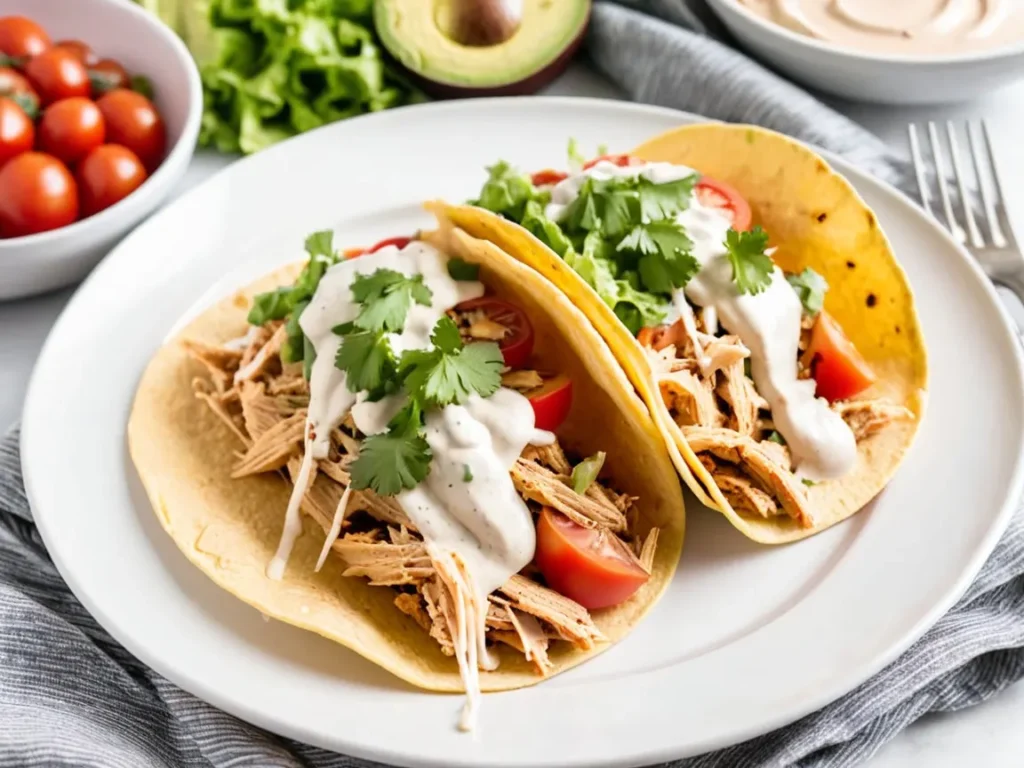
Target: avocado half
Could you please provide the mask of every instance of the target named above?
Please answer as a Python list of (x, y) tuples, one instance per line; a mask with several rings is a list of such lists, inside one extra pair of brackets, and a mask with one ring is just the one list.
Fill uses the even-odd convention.
[[(590, 14), (591, 0), (522, 0), (522, 18), (518, 28), (505, 41), (490, 45), (468, 45), (456, 41), (448, 33), (454, 0), (377, 0), (374, 13), (376, 29), (387, 51), (406, 68), (426, 92), (438, 97), (517, 95), (533, 93), (551, 81), (563, 71), (582, 42)], [(475, 0), (479, 2), (498, 2), (502, 0)]]

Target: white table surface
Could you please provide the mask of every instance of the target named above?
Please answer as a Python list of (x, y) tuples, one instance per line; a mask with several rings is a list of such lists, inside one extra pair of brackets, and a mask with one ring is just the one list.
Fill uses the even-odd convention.
[[(917, 765), (932, 768), (960, 768), (967, 765), (995, 768), (1024, 766), (1024, 680), (983, 704), (957, 714), (925, 717), (883, 748), (868, 764), (873, 768), (909, 768)], [(1024, 145), (1017, 138), (1024, 121), (1024, 81), (1015, 86), (984, 95), (974, 103), (947, 107), (900, 108), (847, 104), (836, 104), (844, 112), (896, 147), (906, 147), (906, 123), (931, 119), (962, 119), (984, 117), (992, 131), (1012, 218), (1024, 222)], [(32, 299), (0, 304), (0, 432), (18, 420), (31, 370), (44, 338), (73, 291), (69, 289)], [(603, 78), (578, 63), (545, 92), (553, 94), (622, 98), (618, 91)], [(232, 158), (202, 152), (196, 156), (175, 194), (180, 194), (228, 164)], [(1019, 321), (1024, 321), (1024, 310), (1009, 296), (1010, 313)]]

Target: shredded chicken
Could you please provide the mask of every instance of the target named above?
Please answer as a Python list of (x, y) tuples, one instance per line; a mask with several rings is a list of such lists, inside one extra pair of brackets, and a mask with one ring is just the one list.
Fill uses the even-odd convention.
[(812, 527), (814, 523), (813, 516), (804, 487), (793, 474), (770, 459), (753, 439), (726, 429), (709, 429), (697, 427), (683, 428), (684, 437), (697, 455), (706, 452), (721, 460), (739, 466), (757, 487), (768, 493), (781, 504), (783, 510), (803, 527)]
[(519, 642), (520, 649), (528, 660), (532, 662), (538, 674), (542, 676), (548, 675), (553, 669), (553, 665), (549, 658), (547, 653), (549, 641), (537, 619), (528, 613), (517, 611), (510, 606), (506, 611)]
[(192, 358), (203, 364), (207, 371), (217, 393), (222, 394), (231, 387), (234, 373), (237, 369), (242, 359), (242, 352), (221, 347), (209, 345), (193, 340), (185, 340), (184, 346)]
[(660, 528), (652, 528), (644, 540), (642, 545), (638, 554), (638, 558), (641, 564), (648, 573), (652, 573), (655, 553), (660, 532)]
[(572, 467), (560, 445), (557, 441), (549, 445), (541, 446), (528, 445), (522, 454), (522, 458), (534, 461), (549, 468), (559, 475), (571, 475)]
[(615, 533), (626, 532), (626, 516), (607, 497), (597, 494), (582, 495), (575, 492), (567, 483), (568, 478), (557, 474), (534, 462), (520, 457), (511, 470), (513, 482), (518, 492), (527, 499), (552, 507), (579, 524), (589, 528), (604, 527)]
[(567, 597), (516, 574), (498, 590), (510, 600), (512, 607), (534, 616), (555, 628), (559, 636), (583, 650), (589, 650), (597, 643), (605, 639), (585, 608)]
[(767, 493), (755, 485), (752, 479), (745, 475), (733, 465), (717, 461), (706, 454), (699, 457), (734, 510), (740, 513), (766, 518), (774, 517), (782, 512), (775, 500)]
[(717, 406), (714, 391), (714, 376), (700, 378), (686, 369), (681, 369), (674, 372), (661, 375), (658, 382), (662, 397), (674, 420), (681, 426), (721, 427), (726, 419)]
[(739, 362), (742, 367), (742, 362), (749, 357), (750, 351), (740, 340), (738, 336), (723, 336), (719, 337), (709, 336), (704, 343), (704, 352), (708, 360), (707, 367), (708, 374), (730, 367)]
[(716, 394), (730, 407), (731, 413), (726, 422), (727, 427), (747, 437), (755, 437), (759, 411), (769, 408), (767, 402), (757, 392), (751, 379), (745, 375), (743, 361), (741, 357), (720, 371), (720, 379), (715, 389)]
[(250, 447), (232, 470), (232, 478), (239, 478), (249, 475), (278, 470), (286, 466), (288, 459), (300, 452), (304, 434), (306, 411), (301, 410), (279, 421), (264, 432)]
[(412, 617), (421, 628), (428, 632), (430, 632), (432, 620), (419, 593), (399, 593), (395, 598), (394, 602), (397, 608), (404, 613)]
[(525, 369), (526, 370), (514, 370), (503, 373), (501, 378), (502, 386), (524, 392), (541, 387), (544, 382), (538, 371)]
[(285, 325), (281, 324), (266, 343), (259, 347), (251, 359), (241, 365), (234, 375), (234, 383), (238, 384), (244, 381), (252, 381), (271, 370), (275, 364), (280, 365), (279, 355), (281, 348), (287, 337), (287, 331)]
[(857, 443), (875, 434), (895, 421), (914, 419), (914, 414), (904, 406), (892, 404), (881, 400), (854, 400), (834, 403), (832, 407), (844, 420), (853, 432)]
[(435, 569), (422, 541), (395, 544), (382, 539), (366, 541), (364, 536), (347, 534), (333, 543), (333, 550), (346, 562), (345, 576), (355, 576), (367, 578), (371, 584), (388, 586), (420, 583), (434, 576)]

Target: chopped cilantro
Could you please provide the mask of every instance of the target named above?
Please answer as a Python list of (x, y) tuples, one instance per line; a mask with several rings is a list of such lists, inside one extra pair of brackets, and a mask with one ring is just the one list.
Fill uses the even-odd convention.
[(427, 476), (432, 455), (428, 444), (422, 433), (422, 415), (420, 407), (415, 401), (410, 401), (389, 423), (387, 432), (370, 436), (364, 439), (358, 456), (350, 466), (352, 487), (357, 490), (369, 488), (381, 496), (393, 495), (405, 489), (412, 489)]
[(674, 219), (675, 215), (688, 207), (693, 191), (694, 186), (698, 178), (696, 174), (691, 175), (675, 181), (657, 184), (643, 177), (638, 177), (638, 188), (641, 214), (643, 222), (654, 222), (666, 219)]
[(308, 305), (308, 301), (302, 301), (295, 306), (285, 325), (286, 339), (282, 346), (280, 355), (283, 362), (288, 363), (300, 362), (304, 359), (305, 343), (305, 336), (299, 324), (299, 319), (303, 310)]
[(312, 233), (305, 241), (305, 246), (309, 259), (293, 286), (284, 286), (256, 296), (247, 318), (251, 325), (262, 325), (269, 321), (287, 318), (296, 308), (299, 303), (306, 302), (311, 299), (323, 275), (329, 267), (336, 263), (338, 258), (332, 247), (333, 232), (329, 230)]
[(782, 435), (776, 430), (774, 430), (768, 435), (767, 440), (781, 445), (786, 445), (786, 442)]
[(449, 317), (445, 316), (438, 320), (431, 338), (435, 348), (431, 350), (409, 350), (403, 354), (399, 369), (410, 397), (422, 403), (424, 407), (441, 407), (465, 402), (473, 393), (487, 398), (500, 388), (503, 358), (498, 345), (491, 342), (481, 342), (463, 345), (457, 326)]
[(346, 385), (350, 391), (374, 390), (382, 386), (386, 380), (394, 377), (396, 373), (395, 361), (386, 334), (382, 331), (357, 331), (345, 335), (339, 348), (335, 360), (336, 367), (346, 373)]
[(449, 276), (458, 281), (476, 281), (479, 276), (479, 265), (468, 262), (458, 258), (453, 258), (448, 261), (447, 268)]
[(575, 466), (573, 468), (571, 475), (571, 484), (574, 491), (578, 494), (583, 494), (586, 490), (596, 479), (604, 463), (606, 456), (604, 452), (600, 451), (595, 454), (585, 459)]
[(724, 244), (727, 250), (727, 256), (732, 266), (732, 276), (740, 293), (757, 294), (765, 290), (770, 283), (774, 266), (772, 260), (765, 252), (769, 236), (758, 226), (748, 232), (741, 232), (731, 229), (727, 232), (726, 240)]
[(563, 224), (570, 232), (577, 231), (586, 231), (597, 230), (601, 223), (597, 208), (597, 204), (594, 193), (594, 182), (593, 178), (588, 178), (582, 185), (576, 198), (567, 208), (564, 214)]
[(787, 276), (787, 280), (799, 297), (805, 311), (809, 315), (817, 315), (823, 307), (824, 297), (828, 289), (828, 284), (820, 274), (808, 267), (798, 274)]
[(694, 245), (681, 226), (673, 221), (667, 220), (654, 223), (637, 225), (618, 245), (617, 250), (629, 250), (642, 254), (638, 264), (639, 273), (644, 287), (649, 291), (657, 293), (671, 293), (674, 289), (684, 287), (701, 268), (689, 250)]
[(802, 483), (807, 487), (811, 487), (815, 486), (818, 482), (807, 479), (802, 479)]
[(363, 306), (354, 322), (357, 327), (370, 331), (402, 332), (406, 316), (413, 303), (429, 306), (432, 296), (430, 289), (423, 282), (422, 275), (408, 276), (390, 269), (379, 269), (369, 275), (357, 275), (351, 286), (353, 298)]
[(271, 320), (284, 319), (294, 309), (295, 303), (293, 299), (293, 286), (283, 286), (255, 296), (247, 318), (251, 325), (259, 326)]
[(470, 466), (467, 464), (463, 464), (463, 482), (471, 482), (474, 478)]

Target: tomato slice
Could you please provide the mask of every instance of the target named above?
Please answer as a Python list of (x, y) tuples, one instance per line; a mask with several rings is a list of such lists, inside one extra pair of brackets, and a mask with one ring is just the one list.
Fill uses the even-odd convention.
[(555, 432), (562, 425), (570, 412), (573, 398), (572, 381), (565, 374), (559, 374), (551, 378), (545, 380), (541, 387), (526, 393), (529, 401), (535, 412), (535, 428)]
[(535, 561), (551, 588), (591, 610), (617, 605), (632, 596), (650, 577), (624, 543), (612, 533), (583, 527), (549, 507), (544, 507), (538, 519)]
[(536, 186), (542, 186), (556, 184), (568, 177), (567, 173), (551, 169), (545, 169), (532, 174), (531, 179), (532, 183)]
[(834, 318), (822, 310), (811, 331), (811, 339), (803, 358), (817, 384), (816, 394), (831, 402), (847, 399), (861, 392), (878, 379), (867, 362), (848, 338)]
[(627, 154), (609, 154), (595, 158), (584, 164), (583, 170), (587, 170), (602, 161), (607, 161), (619, 167), (625, 167), (637, 165), (643, 165), (644, 161), (634, 158)]
[(746, 231), (750, 229), (752, 218), (752, 213), (749, 204), (737, 190), (725, 183), (707, 176), (702, 176), (695, 189), (695, 194), (700, 202), (707, 207), (718, 208), (732, 220), (732, 228), (738, 231)]
[(462, 302), (453, 309), (458, 312), (481, 311), (490, 320), (510, 330), (499, 343), (505, 365), (514, 369), (523, 367), (532, 353), (534, 341), (534, 334), (532, 326), (525, 312), (515, 305), (494, 297), (486, 296)]

